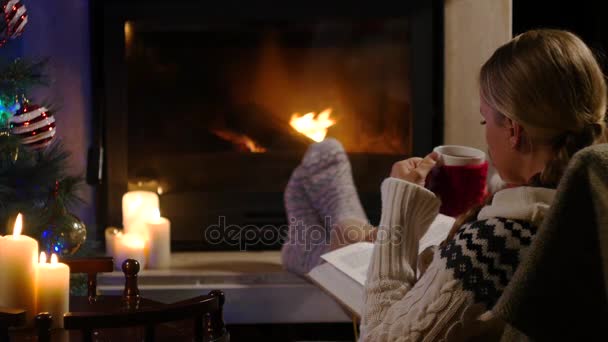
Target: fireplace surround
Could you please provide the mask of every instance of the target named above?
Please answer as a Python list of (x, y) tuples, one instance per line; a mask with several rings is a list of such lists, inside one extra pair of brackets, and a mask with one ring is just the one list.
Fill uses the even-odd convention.
[[(227, 1), (210, 4), (199, 1), (131, 1), (97, 0), (92, 2), (94, 93), (98, 148), (104, 154), (98, 205), (99, 227), (121, 224), (121, 195), (129, 189), (150, 189), (161, 193), (161, 210), (172, 222), (172, 245), (174, 250), (236, 250), (277, 249), (286, 225), (281, 195), (289, 176), (311, 140), (289, 126), (290, 116), (331, 108), (337, 124), (328, 129), (328, 135), (340, 139), (349, 154), (357, 187), (372, 223), (377, 223), (380, 211), (379, 186), (394, 161), (423, 153), (442, 142), (443, 112), (443, 1), (408, 1), (405, 5), (381, 1), (371, 4), (342, 6), (313, 1), (295, 4), (278, 4), (268, 1)], [(234, 232), (216, 241), (208, 233), (219, 227), (224, 232)]]

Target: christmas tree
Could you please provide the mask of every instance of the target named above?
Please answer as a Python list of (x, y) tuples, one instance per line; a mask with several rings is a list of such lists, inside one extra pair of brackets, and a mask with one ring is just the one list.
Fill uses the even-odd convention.
[[(10, 229), (17, 214), (22, 212), (27, 227), (26, 234), (38, 239), (41, 250), (62, 255), (74, 254), (86, 238), (86, 230), (83, 223), (76, 217), (69, 213), (69, 208), (80, 201), (77, 195), (77, 189), (82, 183), (82, 177), (68, 174), (68, 163), (69, 153), (55, 136), (56, 130), (55, 114), (48, 105), (44, 106), (37, 105), (28, 99), (27, 94), (33, 87), (46, 86), (48, 81), (45, 75), (46, 60), (34, 61), (17, 59), (10, 61), (0, 62), (0, 227), (0, 235), (11, 233)], [(0, 1), (0, 50), (6, 42), (19, 36), (27, 22), (27, 14), (21, 1)]]

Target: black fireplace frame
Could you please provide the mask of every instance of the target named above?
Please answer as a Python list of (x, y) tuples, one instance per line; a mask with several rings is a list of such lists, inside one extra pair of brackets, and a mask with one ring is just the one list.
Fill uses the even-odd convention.
[[(128, 179), (127, 156), (127, 87), (124, 36), (124, 22), (128, 20), (156, 20), (168, 25), (180, 21), (214, 19), (228, 17), (232, 20), (297, 20), (328, 17), (362, 18), (410, 16), (412, 25), (411, 74), (412, 87), (413, 137), (412, 145), (414, 155), (422, 155), (443, 141), (443, 70), (444, 0), (380, 1), (368, 2), (364, 4), (321, 1), (276, 2), (263, 0), (255, 1), (236, 1), (226, 0), (213, 2), (180, 0), (165, 1), (141, 0), (91, 0), (91, 18), (93, 82), (93, 108), (96, 133), (93, 154), (101, 157), (90, 158), (89, 182), (98, 182), (97, 215), (98, 227), (121, 224), (121, 197), (127, 190)], [(101, 228), (97, 233), (98, 238), (102, 236)]]

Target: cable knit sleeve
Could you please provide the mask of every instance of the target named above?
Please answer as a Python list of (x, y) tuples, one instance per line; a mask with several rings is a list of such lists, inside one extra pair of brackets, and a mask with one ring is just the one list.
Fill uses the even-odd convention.
[(369, 270), (367, 275), (366, 290), (362, 327), (362, 332), (371, 330), (381, 322), (391, 305), (403, 298), (415, 283), (415, 279), (418, 250), (418, 242), (438, 213), (440, 201), (432, 192), (418, 185), (394, 178), (387, 178), (382, 185), (382, 214), (378, 233)]

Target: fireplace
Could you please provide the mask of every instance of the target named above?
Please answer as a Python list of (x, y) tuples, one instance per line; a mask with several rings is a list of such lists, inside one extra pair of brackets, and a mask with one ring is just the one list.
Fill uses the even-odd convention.
[(411, 155), (423, 153), (442, 141), (442, 2), (411, 1), (400, 6), (381, 1), (367, 7), (351, 4), (347, 8), (314, 1), (299, 5), (278, 5), (267, 2), (230, 1), (208, 4), (191, 1), (93, 1), (95, 94), (99, 147), (104, 153), (103, 173), (99, 204), (100, 227), (121, 224), (120, 198), (126, 190), (145, 189), (160, 193), (162, 214), (172, 220), (172, 243), (174, 250), (278, 249), (286, 226), (282, 193), (292, 170), (298, 163), (308, 145), (329, 136), (342, 142), (352, 162), (355, 181), (372, 223), (377, 223), (380, 212), (379, 185), (395, 161)]

